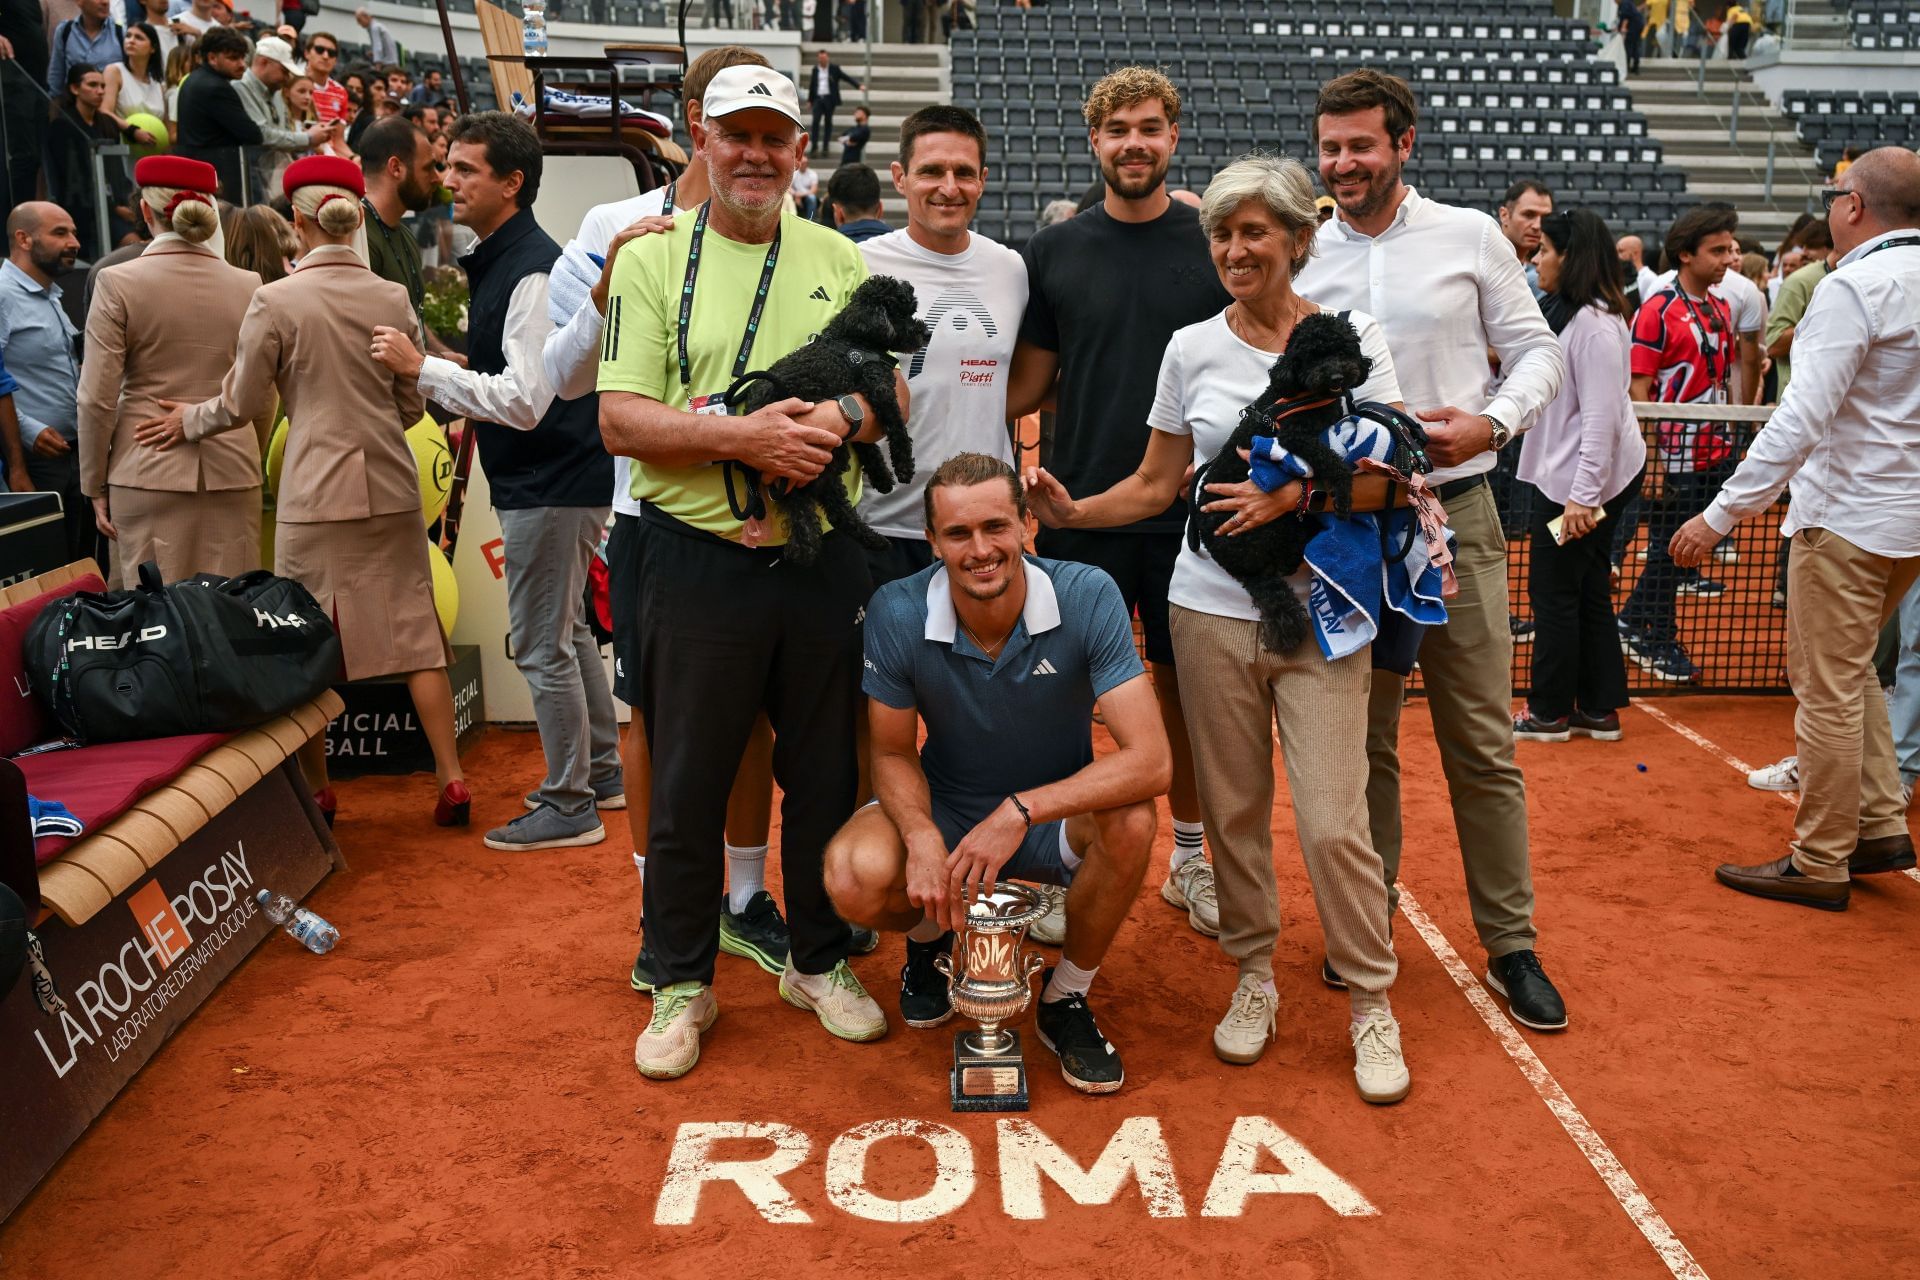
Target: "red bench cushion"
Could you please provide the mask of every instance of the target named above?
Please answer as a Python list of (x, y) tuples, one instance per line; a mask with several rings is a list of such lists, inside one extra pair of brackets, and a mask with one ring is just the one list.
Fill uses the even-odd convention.
[(80, 837), (49, 836), (35, 840), (35, 865), (42, 866), (131, 807), (141, 797), (166, 785), (190, 764), (233, 735), (220, 733), (186, 735), (104, 744), (22, 757), (15, 762), (25, 775), (28, 793), (38, 799), (63, 803), (85, 826)]
[(58, 728), (32, 693), (26, 674), (24, 644), (28, 629), (46, 605), (55, 599), (83, 591), (102, 592), (106, 586), (97, 575), (87, 574), (36, 598), (0, 610), (0, 756), (10, 756), (24, 749), (59, 736)]

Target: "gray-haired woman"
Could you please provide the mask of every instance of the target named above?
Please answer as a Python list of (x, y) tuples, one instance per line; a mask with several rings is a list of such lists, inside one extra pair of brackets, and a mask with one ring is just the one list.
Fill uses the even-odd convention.
[[(1282, 655), (1262, 648), (1258, 613), (1247, 591), (1201, 548), (1182, 546), (1170, 588), (1172, 630), (1203, 812), (1214, 843), (1223, 948), (1240, 964), (1239, 984), (1213, 1038), (1217, 1056), (1240, 1065), (1257, 1061), (1274, 1034), (1277, 1004), (1271, 961), (1280, 926), (1272, 852), (1273, 724), (1279, 727), (1297, 828), (1331, 962), (1350, 990), (1357, 1087), (1368, 1102), (1397, 1102), (1411, 1088), (1387, 994), (1396, 975), (1381, 860), (1371, 845), (1366, 806), (1365, 724), (1370, 682), (1370, 647), (1363, 643), (1331, 661), (1314, 642)], [(1137, 472), (1100, 495), (1075, 500), (1043, 469), (1028, 470), (1029, 497), (1039, 520), (1052, 527), (1104, 527), (1129, 523), (1163, 511), (1179, 496), (1188, 464), (1211, 458), (1224, 447), (1245, 408), (1267, 388), (1270, 369), (1300, 320), (1320, 309), (1294, 292), (1291, 281), (1310, 256), (1319, 218), (1306, 169), (1292, 160), (1250, 156), (1225, 168), (1207, 187), (1199, 213), (1220, 279), (1234, 300), (1220, 315), (1175, 332), (1163, 360), (1147, 452)], [(1206, 510), (1236, 513), (1223, 528), (1229, 535), (1267, 523), (1296, 508), (1301, 490), (1293, 482), (1267, 493), (1251, 482), (1210, 486)], [(1354, 399), (1397, 403), (1402, 399), (1382, 332), (1371, 316), (1348, 313), (1373, 371)], [(1304, 568), (1293, 581), (1304, 600), (1310, 592), (1310, 575)]]

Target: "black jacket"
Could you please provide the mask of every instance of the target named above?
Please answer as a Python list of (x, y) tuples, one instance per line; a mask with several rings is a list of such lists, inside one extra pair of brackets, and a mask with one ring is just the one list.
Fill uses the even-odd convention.
[[(534, 430), (523, 431), (488, 422), (475, 421), (476, 439), (495, 507), (508, 510), (547, 507), (608, 507), (614, 478), (613, 462), (603, 446), (599, 428), (597, 393), (574, 400), (555, 399)], [(530, 209), (522, 209), (460, 261), (470, 281), (468, 356), (473, 371), (491, 375), (507, 370), (502, 340), (513, 291), (527, 275), (550, 272), (561, 249), (538, 225)]]
[[(240, 147), (259, 147), (263, 137), (257, 124), (248, 115), (231, 81), (205, 65), (192, 71), (180, 86), (178, 105), (178, 138), (174, 153), (211, 163), (218, 172), (222, 196), (235, 204), (243, 202)], [(265, 192), (250, 192), (254, 201), (265, 199)]]
[(857, 87), (859, 82), (843, 70), (838, 63), (830, 61), (827, 68), (829, 75), (828, 81), (830, 92), (824, 96), (815, 94), (816, 77), (820, 69), (816, 63), (805, 69), (806, 82), (810, 100), (835, 108), (843, 98), (838, 86), (845, 84)]

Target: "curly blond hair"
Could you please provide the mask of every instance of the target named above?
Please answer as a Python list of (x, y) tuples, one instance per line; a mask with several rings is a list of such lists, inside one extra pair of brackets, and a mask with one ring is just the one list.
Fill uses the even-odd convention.
[(1177, 124), (1180, 117), (1181, 99), (1178, 91), (1169, 78), (1158, 69), (1137, 65), (1122, 68), (1106, 75), (1095, 84), (1083, 107), (1083, 114), (1089, 129), (1099, 129), (1111, 115), (1148, 100), (1158, 99), (1164, 106), (1169, 123)]

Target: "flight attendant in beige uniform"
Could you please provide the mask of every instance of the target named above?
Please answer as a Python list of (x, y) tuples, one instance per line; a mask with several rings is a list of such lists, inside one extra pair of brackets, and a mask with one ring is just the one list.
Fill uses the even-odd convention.
[[(434, 818), (441, 826), (466, 826), (471, 801), (458, 760), (445, 642), (436, 616), (416, 468), (404, 431), (421, 417), (425, 405), (415, 380), (394, 375), (370, 356), (370, 335), (375, 325), (388, 325), (423, 341), (406, 289), (374, 276), (351, 248), (362, 218), (363, 179), (356, 163), (321, 155), (296, 161), (283, 174), (303, 255), (292, 275), (258, 289), (240, 327), (237, 358), (217, 397), (188, 407), (161, 401), (169, 416), (140, 424), (138, 440), (160, 452), (234, 429), (272, 410), (276, 387), (290, 423), (276, 509), (275, 572), (304, 584), (336, 621), (347, 680), (403, 673), (432, 750), (441, 791)], [(301, 759), (324, 812), (333, 798), (326, 785), (324, 744), (315, 742)]]
[[(92, 502), (96, 524), (113, 545), (110, 586), (130, 586), (143, 562), (157, 561), (163, 579), (171, 582), (203, 572), (232, 577), (260, 567), (261, 479), (259, 434), (239, 431), (161, 453), (137, 447), (136, 426), (156, 413), (162, 397), (190, 402), (216, 395), (235, 358), (237, 334), (260, 279), (254, 272), (230, 266), (205, 245), (220, 228), (216, 205), (217, 173), (209, 163), (181, 157), (153, 155), (135, 166), (141, 210), (155, 238), (140, 257), (100, 272), (86, 330), (85, 359), (77, 392), (81, 489)], [(180, 303), (192, 298), (191, 322), (185, 322)], [(257, 427), (270, 426), (272, 407)]]

